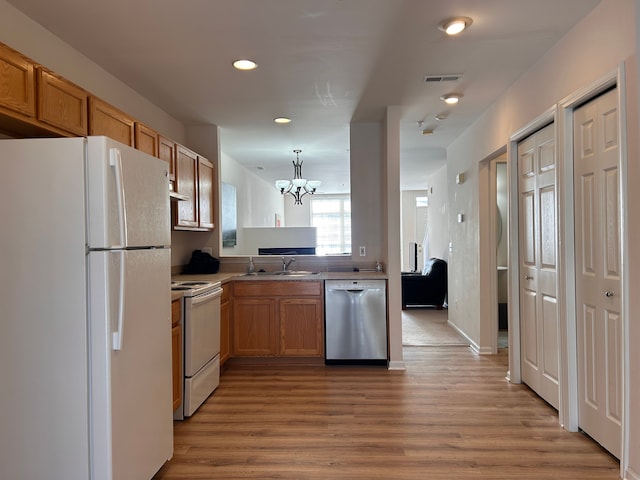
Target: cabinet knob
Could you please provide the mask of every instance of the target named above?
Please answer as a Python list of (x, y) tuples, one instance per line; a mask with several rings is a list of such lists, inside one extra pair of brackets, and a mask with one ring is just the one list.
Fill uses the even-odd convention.
[(534, 277), (533, 276), (525, 275), (525, 280), (533, 280)]
[(614, 295), (614, 293), (610, 291), (605, 291), (604, 294), (607, 298), (613, 297)]

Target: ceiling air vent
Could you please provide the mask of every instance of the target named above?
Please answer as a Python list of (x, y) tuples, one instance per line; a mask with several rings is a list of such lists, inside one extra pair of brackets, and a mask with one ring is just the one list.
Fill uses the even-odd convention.
[(434, 83), (447, 82), (456, 81), (461, 78), (462, 74), (449, 74), (445, 75), (429, 75), (425, 76), (425, 83)]

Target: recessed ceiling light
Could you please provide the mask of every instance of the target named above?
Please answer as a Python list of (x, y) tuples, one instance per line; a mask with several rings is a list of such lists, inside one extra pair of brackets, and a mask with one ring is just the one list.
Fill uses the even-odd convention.
[(233, 62), (234, 69), (235, 68), (239, 70), (252, 70), (256, 68), (257, 68), (257, 63), (251, 60), (247, 59), (240, 59)]
[(473, 23), (472, 19), (468, 17), (453, 17), (455, 18), (450, 18), (440, 23), (439, 29), (443, 31), (448, 35), (456, 35), (460, 33), (467, 28)]
[(286, 124), (291, 123), (292, 120), (290, 118), (286, 117), (276, 117), (275, 119), (274, 117), (274, 122), (278, 124)]
[(442, 121), (446, 119), (447, 117), (448, 116), (444, 113), (439, 113), (441, 114), (437, 114), (434, 118), (438, 121)]
[(430, 128), (426, 128), (421, 131), (422, 135), (432, 135), (434, 132), (434, 130)]
[(454, 93), (450, 93), (452, 94), (447, 94), (440, 97), (441, 101), (442, 100), (449, 105), (454, 105), (458, 103), (459, 101), (463, 96), (462, 94)]

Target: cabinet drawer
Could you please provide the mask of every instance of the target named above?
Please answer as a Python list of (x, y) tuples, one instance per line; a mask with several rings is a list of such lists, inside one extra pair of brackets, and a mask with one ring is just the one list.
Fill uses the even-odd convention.
[(253, 296), (320, 296), (322, 292), (321, 282), (317, 281), (294, 281), (277, 280), (273, 281), (239, 281), (234, 284), (234, 297)]

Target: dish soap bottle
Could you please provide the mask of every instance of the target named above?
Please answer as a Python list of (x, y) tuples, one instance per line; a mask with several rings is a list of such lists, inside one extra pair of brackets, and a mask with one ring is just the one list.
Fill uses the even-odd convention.
[(249, 260), (247, 272), (250, 273), (254, 273), (255, 271), (255, 269), (252, 257), (250, 257)]

